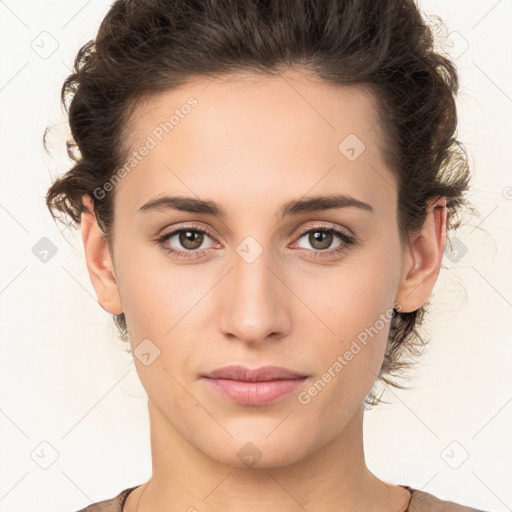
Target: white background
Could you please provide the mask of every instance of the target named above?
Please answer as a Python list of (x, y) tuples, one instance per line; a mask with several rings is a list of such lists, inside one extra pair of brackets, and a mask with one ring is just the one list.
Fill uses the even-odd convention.
[[(151, 475), (149, 435), (145, 396), (130, 358), (117, 340), (111, 318), (98, 304), (86, 270), (79, 233), (66, 232), (68, 243), (49, 215), (43, 199), (52, 177), (69, 166), (64, 154), (65, 127), (57, 125), (51, 138), (52, 159), (44, 152), (41, 141), (46, 126), (64, 121), (58, 95), (80, 45), (93, 37), (110, 4), (106, 0), (37, 2), (0, 0), (1, 77), (0, 221), (1, 225), (0, 321), (1, 337), (0, 374), (0, 511), (38, 511), (71, 512), (97, 501), (112, 497), (125, 488), (143, 483)], [(456, 262), (447, 258), (433, 296), (434, 303), (428, 324), (431, 343), (420, 364), (410, 374), (411, 390), (387, 393), (390, 402), (365, 413), (365, 446), (368, 465), (381, 479), (418, 488), (439, 497), (486, 510), (503, 512), (512, 510), (512, 383), (511, 379), (512, 343), (509, 324), (512, 317), (511, 231), (512, 225), (511, 117), (512, 113), (511, 47), (512, 0), (428, 0), (420, 5), (426, 14), (439, 14), (446, 23), (449, 42), (461, 76), (459, 139), (466, 145), (474, 175), (471, 199), (482, 214), (456, 236), (469, 250)], [(59, 248), (55, 256), (43, 264), (32, 252), (33, 245), (46, 236)], [(46, 50), (58, 45), (53, 55), (41, 57), (35, 49), (44, 36)], [(50, 464), (54, 449), (59, 458), (45, 470), (39, 464)]]

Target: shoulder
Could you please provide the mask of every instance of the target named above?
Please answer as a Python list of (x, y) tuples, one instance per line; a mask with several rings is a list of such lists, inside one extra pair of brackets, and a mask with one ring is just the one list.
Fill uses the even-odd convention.
[(463, 505), (450, 501), (442, 500), (433, 495), (420, 490), (404, 486), (410, 490), (411, 494), (411, 500), (407, 512), (487, 512), (482, 510)]
[(121, 512), (124, 504), (127, 498), (129, 493), (138, 486), (134, 486), (123, 490), (118, 495), (113, 498), (94, 503), (78, 511), (79, 512)]

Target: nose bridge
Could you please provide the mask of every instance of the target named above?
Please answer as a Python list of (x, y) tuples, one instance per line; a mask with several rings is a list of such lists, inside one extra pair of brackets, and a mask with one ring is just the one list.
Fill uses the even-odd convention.
[(222, 290), (225, 295), (222, 301), (223, 306), (220, 315), (220, 327), (225, 335), (234, 336), (244, 341), (254, 343), (265, 340), (272, 333), (276, 336), (281, 335), (288, 327), (288, 316), (281, 300), (283, 291), (278, 288), (283, 286), (273, 273), (268, 267), (273, 268), (269, 249), (265, 250), (255, 240), (248, 237), (237, 248), (233, 256), (233, 268), (227, 277)]

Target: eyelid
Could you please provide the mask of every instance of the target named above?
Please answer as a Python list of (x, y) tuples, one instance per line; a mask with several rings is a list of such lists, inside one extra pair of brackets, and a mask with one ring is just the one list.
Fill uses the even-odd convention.
[(295, 238), (300, 237), (309, 232), (315, 230), (332, 230), (340, 232), (344, 234), (348, 238), (355, 241), (355, 236), (347, 229), (328, 222), (317, 221), (316, 223), (312, 224), (301, 229), (295, 236)]
[(209, 237), (217, 241), (218, 241), (216, 235), (214, 235), (212, 230), (202, 224), (198, 224), (193, 221), (185, 222), (181, 224), (171, 226), (164, 229), (161, 234), (159, 234), (157, 238), (160, 239), (171, 235), (179, 231), (185, 231), (188, 229), (206, 233)]

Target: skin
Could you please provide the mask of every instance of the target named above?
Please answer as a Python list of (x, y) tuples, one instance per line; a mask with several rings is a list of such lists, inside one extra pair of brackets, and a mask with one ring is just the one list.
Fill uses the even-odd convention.
[[(159, 348), (161, 354), (147, 366), (134, 356), (135, 367), (148, 395), (153, 469), (152, 478), (129, 495), (123, 511), (220, 511), (404, 511), (411, 495), (403, 488), (379, 479), (366, 468), (363, 445), (363, 401), (380, 372), (390, 323), (378, 332), (308, 404), (299, 403), (298, 395), (318, 380), (359, 335), (397, 302), (403, 312), (416, 310), (428, 300), (437, 279), (446, 238), (446, 208), (431, 208), (422, 230), (410, 236), (410, 244), (401, 246), (397, 224), (397, 188), (394, 176), (383, 162), (381, 136), (371, 94), (357, 87), (338, 89), (300, 71), (287, 71), (280, 76), (267, 78), (233, 75), (220, 79), (197, 78), (186, 85), (151, 98), (138, 110), (128, 142), (133, 149), (139, 148), (154, 128), (193, 95), (199, 103), (116, 187), (113, 257), (95, 219), (92, 201), (85, 195), (81, 227), (88, 271), (101, 306), (111, 314), (126, 314), (132, 351), (146, 338)], [(238, 364), (254, 368), (273, 363), (310, 375), (295, 392), (273, 404), (261, 406), (239, 405), (212, 391), (198, 375), (229, 364)], [(185, 259), (169, 254), (155, 241), (159, 235), (190, 222), (213, 231), (192, 247), (206, 250), (197, 258)], [(287, 201), (332, 193), (347, 194), (372, 205), (373, 213), (353, 206), (280, 217), (280, 209)], [(179, 195), (216, 201), (228, 212), (225, 218), (173, 210), (137, 212), (147, 201), (165, 195)], [(328, 225), (354, 234), (356, 242), (337, 255), (331, 252), (343, 242), (334, 235), (326, 249), (302, 231)], [(349, 161), (337, 147), (350, 134), (355, 134), (367, 147), (355, 161)], [(236, 250), (249, 235), (256, 240), (263, 252), (250, 264)], [(250, 467), (236, 453), (250, 441), (262, 456)], [(187, 251), (177, 236), (163, 243)], [(443, 197), (435, 204), (445, 206)]]

